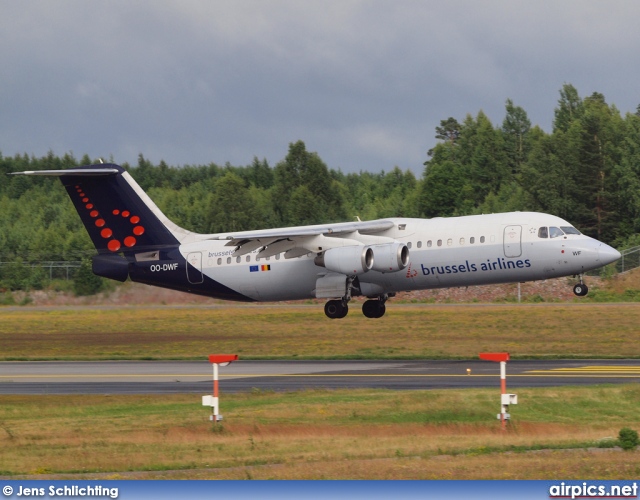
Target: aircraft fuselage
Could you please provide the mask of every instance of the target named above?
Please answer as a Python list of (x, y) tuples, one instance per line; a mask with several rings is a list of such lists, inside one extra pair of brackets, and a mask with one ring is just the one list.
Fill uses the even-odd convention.
[[(570, 227), (569, 223), (554, 216), (538, 213), (514, 212), (510, 213), (433, 219), (385, 219), (393, 222), (393, 228), (379, 234), (409, 246), (410, 258), (407, 268), (393, 272), (368, 271), (358, 277), (365, 295), (375, 295), (377, 290), (391, 292), (541, 280), (571, 275), (578, 275), (616, 260), (619, 254), (609, 246), (582, 234), (565, 234), (554, 237), (540, 238), (540, 227)], [(179, 245), (179, 253), (190, 266), (177, 265), (174, 259), (136, 263), (138, 271), (130, 274), (133, 280), (156, 284), (167, 282), (183, 283), (189, 291), (232, 300), (265, 301), (300, 300), (316, 297), (316, 279), (327, 270), (316, 265), (313, 254), (287, 259), (281, 254), (259, 258), (259, 248), (243, 256), (235, 256), (233, 247), (226, 246), (225, 241), (208, 240)], [(208, 291), (210, 279), (232, 290), (237, 294), (219, 293), (215, 288)]]

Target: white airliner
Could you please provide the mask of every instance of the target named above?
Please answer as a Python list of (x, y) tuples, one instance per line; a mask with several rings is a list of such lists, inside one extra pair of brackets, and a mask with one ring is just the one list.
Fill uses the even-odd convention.
[(62, 170), (15, 172), (24, 175), (58, 176), (66, 188), (98, 252), (93, 259), (93, 273), (123, 282), (128, 278), (134, 281), (227, 300), (244, 301), (279, 301), (318, 298), (326, 299), (325, 314), (330, 318), (344, 318), (348, 312), (348, 303), (353, 296), (367, 296), (361, 310), (367, 318), (381, 318), (385, 312), (385, 301), (400, 291), (531, 281), (574, 275), (580, 278), (573, 292), (580, 297), (589, 291), (582, 278), (584, 273), (615, 261), (622, 255), (610, 246), (584, 235), (563, 219), (543, 213), (519, 212), (432, 219), (397, 218), (215, 234), (198, 234), (179, 227), (168, 219), (122, 167), (110, 163)]

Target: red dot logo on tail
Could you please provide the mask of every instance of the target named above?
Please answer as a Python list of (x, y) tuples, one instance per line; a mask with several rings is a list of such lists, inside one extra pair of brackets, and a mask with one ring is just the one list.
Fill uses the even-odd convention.
[(128, 248), (133, 248), (137, 243), (136, 236), (141, 236), (145, 231), (145, 227), (139, 224), (141, 220), (139, 216), (135, 215), (131, 216), (131, 213), (127, 210), (113, 209), (110, 213), (114, 216), (120, 216), (125, 219), (129, 219), (130, 223), (134, 226), (132, 230), (133, 235), (125, 235), (121, 242), (118, 238), (113, 238), (114, 234), (113, 230), (107, 226), (107, 222), (103, 217), (97, 218), (101, 215), (99, 212), (80, 186), (75, 186), (77, 192), (81, 200), (85, 207), (89, 212), (89, 216), (95, 219), (94, 223), (97, 228), (100, 228), (100, 235), (103, 239), (108, 240), (107, 247), (111, 252), (117, 252), (122, 248), (122, 244)]
[(113, 252), (117, 252), (120, 249), (121, 245), (119, 241), (114, 239), (108, 242), (108, 249)]

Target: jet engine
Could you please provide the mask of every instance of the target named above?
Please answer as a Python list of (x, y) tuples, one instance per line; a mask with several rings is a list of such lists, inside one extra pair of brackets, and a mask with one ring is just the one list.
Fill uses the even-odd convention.
[(374, 254), (372, 248), (358, 245), (354, 245), (329, 249), (316, 257), (314, 261), (316, 265), (323, 267), (331, 271), (348, 275), (358, 275), (363, 274), (371, 270), (374, 264)]
[(374, 259), (372, 269), (381, 272), (396, 272), (405, 269), (409, 262), (409, 248), (403, 243), (396, 242), (389, 244), (374, 245), (370, 247), (373, 251)]

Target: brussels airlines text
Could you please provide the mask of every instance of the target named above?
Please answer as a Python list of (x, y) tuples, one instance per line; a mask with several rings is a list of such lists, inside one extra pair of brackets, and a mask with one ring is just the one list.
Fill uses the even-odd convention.
[(508, 260), (504, 258), (498, 258), (492, 262), (489, 258), (486, 262), (478, 263), (469, 263), (469, 261), (455, 265), (434, 266), (428, 267), (421, 263), (422, 273), (426, 276), (440, 274), (451, 274), (481, 272), (489, 272), (512, 269), (522, 269), (531, 267), (531, 263), (529, 259), (521, 260)]

